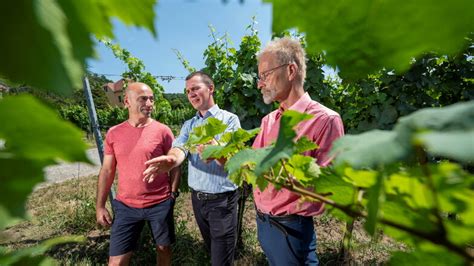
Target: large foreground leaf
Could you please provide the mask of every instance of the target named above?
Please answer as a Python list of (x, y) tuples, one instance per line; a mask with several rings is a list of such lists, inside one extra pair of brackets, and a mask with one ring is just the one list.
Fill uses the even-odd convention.
[(285, 0), (268, 0), (273, 2), (273, 30), (276, 32), (295, 27), (306, 34), (309, 51), (314, 52), (326, 51), (327, 60), (330, 65), (339, 67), (341, 77), (351, 79), (364, 78), (368, 74), (383, 68), (394, 69), (401, 71), (408, 69), (410, 61), (425, 52), (435, 51), (447, 54), (455, 54), (466, 44), (465, 37), (474, 30), (474, 0), (456, 0), (452, 1), (432, 0), (407, 1), (389, 0), (382, 1), (364, 0), (353, 1), (345, 0), (303, 0), (299, 1)]
[(56, 265), (52, 259), (45, 256), (44, 257), (44, 253), (49, 250), (56, 245), (74, 242), (84, 242), (86, 239), (82, 236), (63, 236), (46, 240), (38, 245), (10, 252), (0, 249), (0, 265)]
[(468, 163), (474, 161), (473, 143), (474, 139), (472, 132), (474, 131), (474, 101), (450, 105), (443, 108), (426, 108), (413, 113), (400, 119), (393, 131), (386, 131), (374, 130), (357, 135), (347, 135), (337, 140), (333, 146), (332, 153), (337, 156), (334, 162), (337, 165), (348, 164), (355, 168), (373, 168), (394, 163), (401, 160), (410, 160), (415, 154), (415, 145), (423, 146), (427, 152)]
[(153, 7), (155, 0), (131, 1), (94, 1), (90, 0), (80, 1), (34, 0), (29, 1), (21, 0), (19, 1), (0, 1), (0, 8), (3, 12), (0, 18), (0, 36), (5, 36), (0, 43), (0, 57), (2, 61), (0, 65), (0, 77), (17, 83), (30, 85), (35, 87), (65, 92), (81, 86), (81, 78), (84, 72), (86, 59), (92, 58), (94, 44), (92, 40), (94, 34), (100, 37), (112, 37), (112, 17), (119, 18), (127, 24), (146, 27), (154, 34), (153, 20), (154, 16)]
[(347, 135), (340, 138), (333, 143), (332, 154), (336, 155), (334, 162), (335, 165), (341, 165), (346, 163), (355, 168), (376, 167), (391, 163), (397, 160), (405, 159), (409, 149), (403, 146), (397, 141), (395, 132), (377, 130), (374, 130), (357, 135)]
[(0, 202), (4, 208), (0, 212), (1, 217), (7, 219), (0, 222), (0, 228), (7, 225), (14, 216), (23, 216), (25, 201), (35, 184), (43, 181), (43, 168), (48, 165), (55, 164), (58, 159), (73, 161), (89, 162), (85, 152), (87, 146), (82, 140), (82, 133), (71, 124), (63, 121), (51, 110), (40, 103), (31, 96), (24, 95), (8, 97), (0, 100), (0, 121), (4, 121), (0, 129), (0, 139), (5, 141), (5, 146), (0, 148), (0, 179), (3, 183), (0, 187)]
[(70, 123), (62, 121), (56, 113), (42, 104), (32, 96), (24, 95), (8, 97), (0, 101), (0, 121), (4, 121), (0, 129), (0, 139), (5, 139), (5, 152), (11, 152), (15, 154), (15, 157), (43, 160), (59, 158), (70, 161), (78, 161), (89, 162), (85, 153), (86, 145), (82, 140), (82, 133)]

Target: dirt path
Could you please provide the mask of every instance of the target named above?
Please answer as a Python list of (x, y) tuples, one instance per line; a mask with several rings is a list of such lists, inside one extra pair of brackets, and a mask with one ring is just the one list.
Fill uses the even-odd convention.
[(52, 183), (59, 183), (70, 179), (84, 177), (92, 175), (98, 175), (100, 168), (100, 161), (98, 152), (96, 148), (92, 148), (87, 151), (87, 155), (90, 160), (95, 163), (95, 165), (91, 165), (83, 163), (61, 163), (61, 164), (48, 167), (45, 170), (45, 177), (46, 181), (38, 185), (36, 188), (44, 187)]

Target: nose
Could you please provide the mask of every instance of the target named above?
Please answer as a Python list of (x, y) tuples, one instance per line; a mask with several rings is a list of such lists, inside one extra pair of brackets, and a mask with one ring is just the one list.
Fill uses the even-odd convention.
[(263, 89), (265, 84), (264, 81), (263, 81), (260, 79), (258, 79), (257, 84), (257, 88), (259, 89)]

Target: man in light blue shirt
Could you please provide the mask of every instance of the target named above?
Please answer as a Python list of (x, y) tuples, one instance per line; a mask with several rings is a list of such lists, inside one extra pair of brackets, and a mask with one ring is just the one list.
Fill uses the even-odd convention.
[[(148, 167), (144, 174), (144, 180), (150, 182), (154, 179), (154, 175), (161, 172), (166, 172), (180, 165), (187, 156), (188, 160), (188, 184), (192, 191), (192, 201), (195, 218), (207, 248), (210, 253), (212, 265), (232, 265), (233, 261), (237, 234), (237, 206), (239, 195), (236, 185), (229, 180), (222, 164), (215, 160), (208, 162), (202, 161), (198, 153), (190, 153), (184, 146), (194, 128), (205, 123), (210, 116), (220, 120), (227, 125), (226, 131), (234, 131), (241, 127), (237, 115), (221, 109), (215, 104), (213, 96), (215, 89), (212, 79), (204, 72), (198, 71), (192, 73), (186, 77), (186, 93), (189, 101), (197, 111), (196, 116), (186, 121), (182, 127), (179, 135), (173, 143), (172, 148), (166, 155), (155, 158), (147, 162)], [(202, 150), (202, 146), (197, 148)], [(221, 137), (217, 136), (217, 140)]]

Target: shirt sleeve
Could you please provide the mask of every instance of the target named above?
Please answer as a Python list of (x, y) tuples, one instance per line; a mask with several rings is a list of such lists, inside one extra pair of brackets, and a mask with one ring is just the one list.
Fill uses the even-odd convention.
[(188, 139), (191, 131), (191, 122), (192, 121), (188, 120), (183, 125), (178, 136), (174, 140), (172, 143), (172, 148), (178, 148), (182, 150), (185, 154), (186, 157), (188, 155), (188, 151), (184, 146)]
[(114, 155), (114, 153), (112, 141), (112, 134), (109, 129), (106, 135), (106, 137), (104, 143), (104, 154), (109, 155)]
[(313, 158), (314, 156), (317, 160), (318, 165), (322, 166), (326, 166), (330, 163), (333, 158), (329, 155), (333, 142), (339, 138), (344, 135), (344, 129), (342, 121), (339, 115), (333, 115), (328, 117), (325, 124), (320, 132), (319, 136), (314, 136), (319, 147), (315, 152)]
[(163, 139), (163, 150), (164, 154), (167, 154), (171, 148), (174, 140), (174, 136), (170, 128), (168, 127), (166, 127), (166, 131), (164, 132)]

